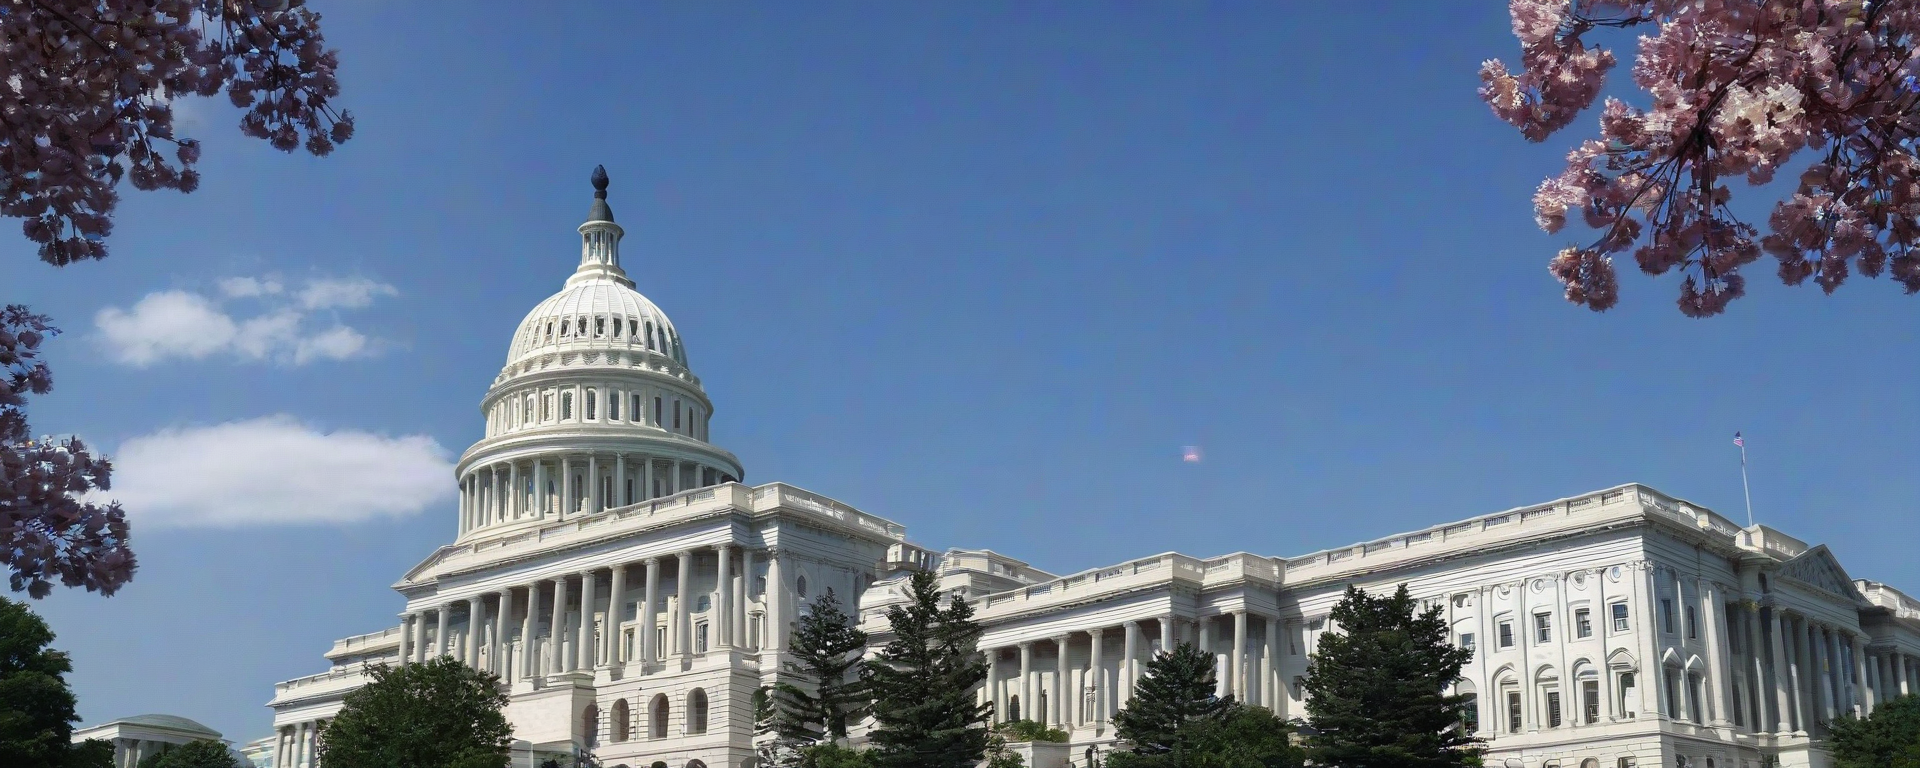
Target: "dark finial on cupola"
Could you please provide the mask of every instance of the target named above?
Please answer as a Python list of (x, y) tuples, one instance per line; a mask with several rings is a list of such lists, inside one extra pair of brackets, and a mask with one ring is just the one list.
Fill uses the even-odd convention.
[(607, 188), (609, 184), (609, 178), (605, 170), (603, 165), (596, 165), (591, 177), (591, 182), (595, 190), (595, 197), (598, 199), (605, 199), (607, 195)]

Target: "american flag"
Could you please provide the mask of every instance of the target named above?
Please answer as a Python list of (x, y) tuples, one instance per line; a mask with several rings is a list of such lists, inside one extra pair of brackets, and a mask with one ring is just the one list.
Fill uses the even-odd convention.
[(1744, 447), (1744, 441), (1741, 433), (1737, 431), (1733, 439), (1733, 443), (1737, 446)]

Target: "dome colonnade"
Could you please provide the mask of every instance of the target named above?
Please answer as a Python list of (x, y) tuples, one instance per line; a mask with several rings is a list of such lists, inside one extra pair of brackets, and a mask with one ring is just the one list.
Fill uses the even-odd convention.
[(682, 338), (664, 313), (636, 289), (620, 264), (619, 244), (624, 234), (606, 202), (607, 176), (596, 168), (594, 202), (587, 221), (578, 227), (582, 240), (580, 264), (561, 290), (535, 307), (518, 326), (505, 365), (482, 401), (486, 435), (464, 454), (456, 469), (460, 492), (459, 536), (505, 534), (527, 523), (578, 514), (591, 514), (689, 490), (740, 480), (744, 473), (735, 456), (707, 442), (713, 407), (698, 378), (690, 371)]

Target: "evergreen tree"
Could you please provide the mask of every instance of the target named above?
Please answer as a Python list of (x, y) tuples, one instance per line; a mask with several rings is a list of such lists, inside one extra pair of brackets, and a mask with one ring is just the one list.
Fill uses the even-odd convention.
[(1416, 614), (1416, 605), (1403, 584), (1391, 597), (1374, 597), (1352, 586), (1329, 616), (1338, 630), (1323, 634), (1309, 665), (1305, 683), (1309, 721), (1318, 734), (1308, 740), (1308, 757), (1317, 764), (1354, 768), (1446, 768), (1469, 765), (1481, 751), (1479, 741), (1460, 728), (1469, 697), (1447, 693), (1472, 653), (1452, 645), (1439, 606)]
[(775, 685), (773, 693), (773, 729), (783, 740), (806, 746), (824, 740), (845, 740), (849, 725), (863, 716), (871, 701), (864, 681), (858, 673), (859, 653), (866, 648), (867, 634), (857, 628), (852, 617), (842, 610), (833, 590), (829, 589), (811, 604), (805, 614), (794, 624), (789, 651), (794, 660), (787, 664), (787, 670), (798, 683), (782, 680)]
[(43, 620), (22, 603), (0, 597), (0, 766), (51, 766), (57, 768), (109, 768), (113, 752), (111, 745), (95, 739), (79, 744), (70, 743), (73, 724), (77, 721), (76, 698), (63, 678), (73, 667), (64, 653), (48, 648), (55, 635)]
[(1869, 717), (1862, 719), (1844, 714), (1831, 723), (1830, 747), (1837, 768), (1920, 768), (1920, 696), (1908, 695), (1881, 702)]
[[(1116, 736), (1130, 746), (1133, 755), (1168, 755), (1171, 761), (1167, 765), (1183, 765), (1182, 760), (1193, 748), (1198, 725), (1221, 719), (1228, 711), (1232, 699), (1216, 697), (1215, 657), (1184, 641), (1170, 651), (1160, 652), (1150, 661), (1130, 700), (1114, 717)], [(1122, 757), (1117, 765), (1128, 764)]]
[(324, 768), (506, 768), (512, 731), (501, 712), (507, 703), (496, 675), (479, 671), (444, 655), (431, 661), (394, 667), (374, 666), (369, 670), (373, 680), (345, 697), (343, 710), (320, 732), (320, 765)]
[(862, 667), (873, 698), (873, 755), (877, 768), (973, 768), (983, 759), (990, 733), (986, 725), (992, 705), (975, 702), (975, 690), (986, 678), (988, 666), (976, 646), (981, 633), (970, 606), (955, 596), (942, 609), (935, 575), (918, 571), (909, 578), (907, 604), (890, 608), (887, 616), (894, 637)]
[(141, 760), (137, 768), (244, 768), (226, 745), (218, 741), (203, 740), (177, 745), (164, 745), (161, 750)]

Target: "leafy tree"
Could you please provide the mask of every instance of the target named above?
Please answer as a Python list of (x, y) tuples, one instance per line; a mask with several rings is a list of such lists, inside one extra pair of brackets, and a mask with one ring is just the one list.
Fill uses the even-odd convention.
[(128, 546), (129, 531), (123, 510), (116, 504), (99, 505), (81, 501), (85, 492), (110, 488), (111, 463), (95, 455), (78, 439), (33, 441), (25, 410), (27, 395), (49, 393), (53, 384), (48, 364), (39, 359), (41, 343), (58, 332), (44, 316), (33, 314), (20, 304), (0, 308), (0, 563), (8, 568), (10, 588), (40, 599), (52, 590), (52, 580), (110, 595), (132, 577), (136, 562)]
[(506, 768), (512, 732), (502, 713), (508, 697), (500, 690), (498, 677), (444, 656), (422, 663), (391, 667), (380, 665), (370, 668), (371, 682), (347, 695), (342, 711), (320, 732), (319, 762), (323, 768)]
[[(1233, 703), (1218, 719), (1202, 721), (1193, 739), (1195, 745), (1189, 765), (1195, 768), (1297, 768), (1304, 764), (1304, 751), (1291, 741), (1292, 727), (1266, 708)], [(1123, 768), (1130, 764), (1123, 761), (1110, 763), (1111, 768)]]
[(1920, 768), (1920, 696), (1908, 695), (1889, 700), (1878, 705), (1869, 717), (1862, 719), (1845, 714), (1831, 723), (1830, 747), (1837, 768)]
[(314, 155), (324, 155), (353, 135), (353, 117), (335, 110), (337, 53), (326, 48), (316, 15), (300, 0), (35, 0), (11, 5), (0, 16), (0, 148), (0, 215), (23, 218), (26, 237), (39, 245), (40, 258), (55, 266), (106, 256), (117, 184), (125, 175), (137, 190), (169, 188), (191, 193), (198, 185), (199, 143), (175, 134), (172, 102), (186, 96), (212, 96), (224, 91), (234, 105), (245, 109), (239, 129), (288, 153), (303, 145)]
[[(1766, 253), (1778, 261), (1778, 276), (1790, 286), (1811, 278), (1830, 294), (1855, 270), (1871, 278), (1886, 272), (1910, 294), (1920, 291), (1920, 193), (1920, 160), (1915, 156), (1920, 110), (1920, 5), (1890, 0), (1804, 3), (1752, 2), (1509, 0), (1514, 32), (1522, 47), (1519, 74), (1495, 59), (1483, 64), (1481, 95), (1495, 113), (1533, 141), (1543, 141), (1593, 104), (1617, 59), (1593, 39), (1604, 33), (1640, 35), (1632, 82), (1643, 92), (1637, 105), (1609, 97), (1599, 117), (1600, 132), (1570, 153), (1565, 171), (1541, 184), (1533, 202), (1541, 228), (1556, 233), (1574, 210), (1599, 234), (1586, 245), (1564, 248), (1549, 265), (1572, 301), (1600, 311), (1613, 306), (1619, 297), (1611, 257), (1631, 249), (1640, 270), (1657, 275), (1678, 267), (1684, 272), (1678, 308), (1691, 317), (1715, 315), (1745, 291), (1741, 269)], [(1765, 236), (1730, 209), (1728, 181), (1743, 175), (1750, 185), (1766, 184), (1804, 150), (1814, 151), (1791, 194), (1774, 206)]]
[(800, 684), (783, 680), (775, 684), (773, 695), (773, 730), (784, 740), (798, 745), (846, 739), (849, 725), (862, 717), (871, 702), (864, 681), (858, 673), (860, 654), (867, 646), (867, 634), (857, 628), (852, 617), (842, 610), (833, 590), (827, 589), (794, 624), (789, 652), (795, 660), (787, 664), (788, 673)]
[(109, 768), (114, 750), (109, 743), (93, 739), (78, 745), (70, 743), (74, 723), (79, 719), (75, 710), (76, 699), (63, 678), (73, 667), (64, 653), (48, 648), (55, 636), (43, 620), (22, 603), (0, 597), (0, 766), (51, 766), (57, 768)]
[(876, 765), (873, 752), (865, 750), (859, 750), (831, 742), (823, 742), (802, 747), (798, 750), (799, 754), (798, 768), (872, 768)]
[(1023, 719), (1005, 723), (995, 728), (996, 733), (1003, 736), (1009, 741), (1022, 742), (1068, 742), (1070, 737), (1066, 731), (1049, 727), (1041, 722)]
[(202, 740), (179, 745), (165, 745), (162, 750), (141, 760), (137, 768), (244, 768), (226, 745), (218, 741)]
[(935, 575), (917, 571), (909, 578), (907, 603), (887, 610), (893, 638), (863, 665), (863, 673), (874, 699), (872, 713), (876, 726), (870, 735), (876, 768), (972, 768), (983, 759), (990, 734), (986, 725), (992, 705), (975, 702), (975, 690), (987, 677), (987, 664), (976, 648), (982, 630), (972, 619), (972, 608), (954, 595), (942, 609)]
[(1352, 586), (1329, 616), (1340, 631), (1323, 634), (1310, 663), (1304, 685), (1310, 724), (1319, 732), (1308, 740), (1307, 756), (1317, 764), (1356, 768), (1442, 768), (1467, 765), (1480, 754), (1479, 741), (1459, 728), (1469, 697), (1445, 692), (1459, 677), (1472, 652), (1451, 645), (1439, 606), (1419, 613), (1403, 584), (1391, 597), (1374, 597)]
[[(1150, 661), (1127, 705), (1114, 715), (1114, 724), (1118, 738), (1129, 745), (1134, 755), (1167, 755), (1170, 761), (1166, 765), (1184, 765), (1184, 757), (1194, 750), (1197, 726), (1222, 719), (1227, 713), (1233, 700), (1216, 696), (1215, 656), (1183, 641), (1173, 649), (1156, 654)], [(1124, 758), (1115, 766), (1127, 764)]]

